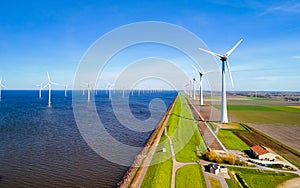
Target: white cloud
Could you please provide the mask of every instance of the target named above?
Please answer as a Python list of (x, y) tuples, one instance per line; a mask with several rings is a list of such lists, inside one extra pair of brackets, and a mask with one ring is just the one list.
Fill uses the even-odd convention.
[(295, 3), (297, 4), (290, 2), (288, 2), (283, 4), (275, 6), (274, 6), (267, 8), (265, 12), (262, 15), (275, 12), (279, 12), (296, 13), (296, 14), (300, 13), (300, 3)]
[(300, 56), (292, 56), (292, 58), (296, 59), (300, 59)]

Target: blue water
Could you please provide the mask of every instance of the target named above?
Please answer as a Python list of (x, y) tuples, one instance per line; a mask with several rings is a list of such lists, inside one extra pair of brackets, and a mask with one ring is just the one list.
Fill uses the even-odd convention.
[[(68, 96), (64, 98), (64, 91), (52, 91), (52, 103), (51, 107), (47, 107), (48, 93), (44, 90), (42, 99), (38, 99), (38, 91), (5, 91), (2, 91), (2, 100), (0, 103), (0, 187), (115, 187), (126, 171), (128, 167), (112, 163), (96, 154), (87, 144), (81, 136), (77, 127), (73, 113), (71, 91), (68, 92)], [(95, 98), (95, 102), (98, 114), (101, 114), (100, 118), (111, 135), (118, 140), (126, 144), (136, 146), (142, 146), (152, 131), (138, 133), (123, 126), (119, 123), (114, 115), (108, 95), (105, 91), (99, 91)], [(148, 106), (150, 101), (155, 98), (159, 98), (163, 100), (168, 107), (178, 93), (170, 91), (150, 93), (145, 92), (139, 95), (130, 96), (129, 103), (131, 111), (136, 118), (144, 120), (151, 116)], [(154, 128), (164, 113), (164, 109), (157, 109), (158, 114), (157, 121), (150, 125)], [(121, 93), (116, 92), (113, 96), (117, 98)], [(133, 161), (135, 155), (134, 152), (129, 160)]]

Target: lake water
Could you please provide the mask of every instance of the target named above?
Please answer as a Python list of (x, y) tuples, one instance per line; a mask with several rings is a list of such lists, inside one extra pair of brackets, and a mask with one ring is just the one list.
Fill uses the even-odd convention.
[[(64, 97), (64, 91), (52, 91), (52, 107), (47, 106), (48, 93), (44, 90), (42, 99), (38, 99), (38, 91), (2, 91), (2, 100), (0, 103), (0, 187), (116, 187), (116, 185), (121, 179), (128, 167), (112, 163), (95, 153), (87, 144), (81, 136), (75, 121), (72, 105), (71, 91), (68, 92), (68, 97)], [(114, 115), (108, 95), (106, 91), (99, 91), (95, 98), (95, 102), (98, 114), (101, 114), (100, 118), (108, 131), (113, 137), (126, 144), (137, 146), (142, 146), (152, 131), (142, 133), (133, 131), (123, 126), (119, 123)], [(155, 98), (159, 98), (163, 100), (168, 108), (177, 93), (172, 91), (154, 92), (146, 92), (130, 96), (129, 103), (130, 109), (135, 117), (142, 120), (151, 117), (148, 106), (150, 101)], [(158, 119), (150, 125), (154, 128), (164, 113), (164, 109), (158, 108), (155, 119)], [(132, 153), (132, 155), (128, 160), (133, 161), (134, 157), (137, 153)], [(121, 92), (116, 91), (115, 96), (121, 97)], [(145, 126), (140, 124), (134, 126)]]

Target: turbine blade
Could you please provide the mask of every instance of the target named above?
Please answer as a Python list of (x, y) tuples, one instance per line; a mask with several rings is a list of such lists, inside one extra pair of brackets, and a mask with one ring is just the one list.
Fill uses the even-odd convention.
[(234, 46), (235, 47), (231, 47), (233, 48), (229, 50), (226, 54), (227, 57), (230, 56), (230, 55), (237, 47), (243, 40), (244, 39), (240, 39)]
[(230, 62), (226, 61), (226, 65), (228, 70), (229, 75), (232, 87), (233, 87), (233, 81), (231, 72), (230, 68), (229, 63)]
[(48, 82), (51, 82), (51, 80), (48, 72), (47, 71)]
[(1, 84), (0, 83), (1, 87), (6, 88), (7, 88), (5, 85)]
[(200, 50), (204, 52), (212, 55), (217, 57), (222, 58), (223, 56), (223, 55), (213, 52), (210, 51), (202, 48), (197, 48)]
[(63, 86), (55, 82), (51, 82), (51, 84), (59, 86)]
[(49, 82), (44, 86), (43, 85), (42, 89), (46, 88), (49, 84)]

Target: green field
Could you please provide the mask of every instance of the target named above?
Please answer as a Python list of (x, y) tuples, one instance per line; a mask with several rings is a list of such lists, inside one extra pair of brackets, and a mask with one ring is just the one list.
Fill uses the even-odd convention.
[(222, 186), (219, 180), (213, 177), (209, 176), (209, 178), (210, 184), (212, 188), (222, 188)]
[[(252, 188), (260, 188), (264, 187), (273, 188), (287, 180), (297, 177), (299, 177), (295, 174), (287, 173), (279, 173), (271, 171), (262, 171), (251, 169), (239, 168), (235, 168), (229, 167), (230, 172), (234, 172), (238, 174), (247, 185)], [(234, 182), (226, 181), (229, 182), (229, 186), (235, 187), (239, 183), (235, 182)], [(236, 179), (232, 179), (231, 181), (237, 181)]]
[[(145, 187), (146, 188), (150, 187), (155, 188), (163, 188), (161, 187), (169, 188), (171, 184), (171, 178), (172, 172), (173, 162), (171, 158), (171, 153), (169, 143), (165, 136), (166, 135), (162, 135), (160, 142), (158, 146), (151, 162), (151, 165), (149, 166), (142, 184), (141, 187)], [(167, 153), (166, 151), (165, 153), (161, 152), (162, 148), (166, 148)], [(165, 161), (161, 163), (157, 163), (161, 161)]]
[[(245, 105), (228, 105), (228, 107), (229, 115), (245, 123), (262, 124), (283, 125), (300, 125), (300, 108), (295, 108), (287, 106), (265, 106)], [(215, 105), (213, 106), (219, 109), (222, 107), (219, 105)]]
[(249, 150), (249, 146), (245, 143), (231, 131), (229, 130), (220, 129), (217, 135), (217, 136), (226, 148), (232, 150)]
[(196, 161), (198, 158), (196, 148), (196, 146), (200, 146), (200, 152), (204, 154), (207, 152), (204, 142), (195, 122), (186, 100), (182, 94), (179, 94), (173, 110), (169, 119), (168, 124), (168, 133), (172, 140), (174, 145), (174, 149), (176, 154), (176, 160), (182, 162), (187, 162)]
[(204, 177), (201, 169), (201, 165), (196, 164), (194, 165), (187, 165), (177, 170), (176, 175), (176, 188), (181, 188), (185, 187), (192, 188), (205, 188), (206, 186)]

